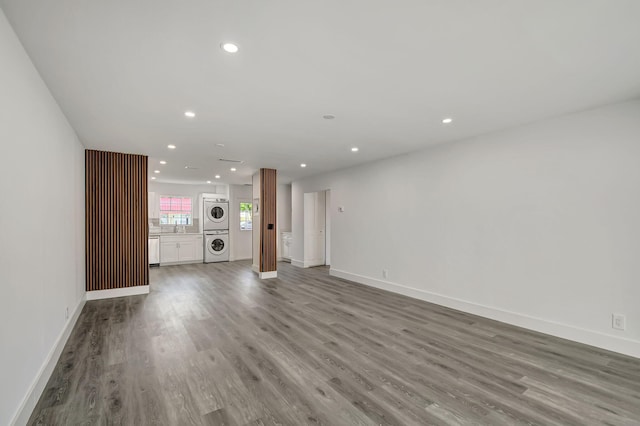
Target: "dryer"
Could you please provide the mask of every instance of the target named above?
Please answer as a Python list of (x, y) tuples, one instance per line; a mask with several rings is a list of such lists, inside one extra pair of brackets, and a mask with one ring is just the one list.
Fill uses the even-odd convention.
[(204, 263), (224, 262), (229, 260), (229, 239), (228, 230), (216, 230), (212, 231), (204, 231)]
[(222, 199), (218, 198), (214, 199), (210, 198), (203, 198), (203, 231), (216, 230), (229, 230), (229, 204), (227, 199)]

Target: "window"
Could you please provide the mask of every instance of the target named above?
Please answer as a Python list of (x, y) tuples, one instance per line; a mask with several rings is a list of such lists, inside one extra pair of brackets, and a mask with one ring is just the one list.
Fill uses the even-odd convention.
[(192, 199), (190, 197), (160, 196), (160, 225), (193, 225)]
[(252, 203), (244, 202), (240, 202), (240, 230), (252, 230)]

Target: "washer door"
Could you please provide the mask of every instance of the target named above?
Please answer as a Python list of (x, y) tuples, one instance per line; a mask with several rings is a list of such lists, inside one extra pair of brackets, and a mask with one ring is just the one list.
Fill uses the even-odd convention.
[(208, 241), (207, 245), (210, 253), (214, 255), (220, 255), (224, 254), (227, 250), (227, 245), (226, 240), (220, 237), (211, 237)]
[(213, 205), (210, 206), (207, 210), (207, 215), (209, 220), (213, 222), (218, 223), (224, 221), (226, 216), (226, 209), (219, 205)]

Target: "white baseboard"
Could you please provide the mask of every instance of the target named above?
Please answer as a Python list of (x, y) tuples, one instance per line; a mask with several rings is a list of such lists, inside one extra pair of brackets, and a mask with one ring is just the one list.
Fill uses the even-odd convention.
[(79, 317), (86, 302), (86, 295), (81, 299), (56, 340), (34, 380), (9, 424), (12, 426), (17, 425), (26, 425), (32, 413), (52, 374), (67, 341)]
[(304, 268), (306, 268), (318, 266), (322, 266), (322, 264), (318, 264), (317, 262), (305, 261), (291, 259), (290, 262), (293, 266)]
[(498, 321), (581, 343), (635, 357), (640, 359), (640, 342), (606, 334), (599, 332), (526, 315), (455, 298), (390, 282), (364, 276), (336, 269), (330, 269), (330, 275), (373, 287), (407, 296)]
[(258, 265), (252, 265), (252, 271), (258, 273), (259, 275), (260, 271), (259, 269), (260, 269)]
[(252, 260), (252, 258), (250, 257), (241, 257), (235, 258), (235, 256), (232, 260), (230, 257), (229, 261), (237, 261), (248, 260)]
[(261, 272), (259, 273), (259, 277), (260, 279), (264, 279), (277, 278), (277, 271), (270, 271), (266, 272)]
[(168, 262), (160, 263), (159, 265), (160, 267), (167, 266), (187, 265), (190, 264), (199, 264), (204, 263), (204, 259), (197, 259), (195, 260), (186, 261), (172, 262)]
[(137, 286), (104, 290), (90, 291), (86, 293), (86, 300), (95, 300), (112, 298), (145, 294), (149, 294), (149, 285), (142, 286)]

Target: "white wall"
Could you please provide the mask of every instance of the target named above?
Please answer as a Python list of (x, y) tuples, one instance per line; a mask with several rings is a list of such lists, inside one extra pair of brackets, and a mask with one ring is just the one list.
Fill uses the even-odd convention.
[[(57, 361), (57, 341), (65, 342), (66, 332), (73, 324), (74, 312), (81, 307), (85, 297), (84, 266), (84, 151), (75, 134), (23, 49), (0, 9), (0, 138), (2, 149), (0, 173), (0, 200), (2, 240), (0, 246), (0, 280), (2, 294), (0, 298), (0, 424), (7, 425), (14, 419), (21, 423), (26, 422), (51, 371), (48, 367)], [(13, 418), (23, 406), (23, 417)], [(66, 307), (70, 313), (70, 319), (65, 318)]]
[[(303, 193), (331, 188), (331, 261), (333, 274), (471, 312), (640, 357), (640, 113), (640, 100), (574, 114), (456, 143), (440, 145), (422, 151), (292, 183), (293, 260), (303, 260)], [(618, 331), (611, 328), (611, 315), (615, 312), (627, 315), (627, 331)], [(389, 269), (388, 280), (382, 280), (382, 268)], [(338, 206), (344, 206), (346, 212), (338, 213)]]
[(248, 185), (230, 185), (230, 220), (229, 224), (230, 228), (229, 234), (231, 247), (230, 258), (231, 261), (237, 260), (252, 259), (252, 231), (240, 230), (240, 202), (252, 202), (252, 186)]
[(260, 177), (260, 173), (259, 171), (252, 176), (253, 215), (252, 213), (252, 226), (253, 230), (252, 235), (252, 271), (260, 273), (260, 254), (261, 250), (260, 243), (260, 221), (261, 213), (259, 209), (261, 181)]

